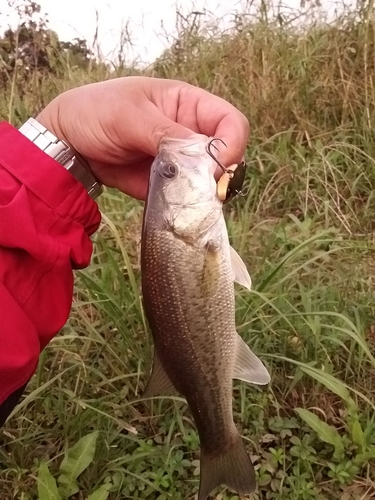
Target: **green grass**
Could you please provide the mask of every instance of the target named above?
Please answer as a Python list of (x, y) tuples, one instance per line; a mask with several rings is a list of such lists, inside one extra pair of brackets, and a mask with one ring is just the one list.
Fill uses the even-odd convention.
[[(236, 381), (234, 391), (235, 419), (247, 443), (257, 469), (259, 486), (253, 500), (368, 500), (375, 497), (375, 326), (374, 283), (375, 155), (374, 24), (365, 3), (356, 15), (348, 13), (335, 24), (327, 26), (315, 22), (300, 36), (288, 25), (259, 18), (250, 24), (239, 21), (231, 34), (211, 32), (208, 38), (204, 27), (180, 30), (180, 49), (166, 52), (147, 74), (186, 80), (218, 93), (238, 106), (250, 119), (252, 135), (247, 152), (247, 196), (234, 201), (224, 209), (231, 240), (250, 270), (255, 288), (250, 293), (237, 287), (237, 323), (240, 334), (269, 367), (273, 381), (268, 388), (259, 389)], [(152, 418), (138, 400), (147, 379), (152, 345), (141, 306), (139, 253), (142, 204), (108, 189), (100, 200), (104, 220), (96, 236), (91, 267), (76, 273), (75, 296), (70, 321), (42, 354), (38, 369), (23, 400), (0, 434), (0, 499), (42, 500), (49, 498), (43, 485), (57, 484), (64, 499), (74, 490), (73, 499), (86, 499), (99, 487), (97, 498), (186, 499), (198, 491), (199, 443), (189, 409), (180, 397), (154, 401)], [(109, 73), (101, 67), (85, 73), (79, 68), (70, 68), (67, 75), (12, 75), (2, 89), (1, 116), (17, 124), (36, 112), (61, 90), (124, 73)], [(82, 453), (85, 468), (68, 474), (76, 453)], [(92, 448), (83, 452), (81, 438), (87, 436)], [(221, 490), (216, 499), (237, 499)]]

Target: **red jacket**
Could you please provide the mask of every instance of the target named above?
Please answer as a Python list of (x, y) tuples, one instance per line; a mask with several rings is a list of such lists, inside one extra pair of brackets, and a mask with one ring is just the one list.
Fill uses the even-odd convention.
[(67, 171), (7, 123), (0, 123), (0, 404), (14, 391), (26, 383), (36, 369), (40, 352), (66, 322), (71, 308), (73, 289), (72, 269), (82, 268), (88, 265), (92, 254), (90, 235), (96, 231), (100, 222), (100, 214), (97, 204), (89, 197), (81, 184)]

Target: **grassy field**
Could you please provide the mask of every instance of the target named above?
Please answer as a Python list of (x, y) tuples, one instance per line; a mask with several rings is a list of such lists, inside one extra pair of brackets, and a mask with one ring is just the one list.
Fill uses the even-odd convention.
[[(247, 151), (247, 196), (236, 200), (224, 209), (231, 241), (248, 266), (255, 286), (251, 293), (237, 288), (237, 321), (239, 333), (269, 367), (273, 379), (269, 387), (261, 389), (234, 382), (235, 418), (256, 465), (259, 486), (253, 500), (369, 500), (375, 498), (375, 351), (374, 253), (375, 188), (375, 21), (372, 4), (363, 4), (331, 25), (315, 22), (305, 31), (295, 29), (285, 17), (271, 20), (261, 10), (255, 18), (239, 17), (233, 31), (223, 33), (188, 22), (180, 27), (180, 41), (145, 74), (186, 80), (210, 90), (238, 106), (249, 118), (253, 132)], [(100, 201), (104, 222), (95, 237), (95, 250), (90, 268), (76, 273), (75, 295), (70, 321), (42, 354), (39, 367), (24, 398), (0, 434), (0, 500), (45, 500), (190, 499), (197, 492), (199, 468), (199, 441), (185, 401), (178, 398), (155, 400), (153, 417), (148, 416), (139, 400), (150, 367), (151, 343), (141, 306), (139, 251), (143, 205), (116, 192), (106, 191)], [(84, 83), (137, 72), (131, 68), (108, 72), (103, 68), (84, 72), (66, 63), (65, 75), (24, 78), (16, 74), (1, 88), (0, 115), (18, 125), (62, 90)], [(220, 491), (216, 499), (237, 500), (236, 496)]]

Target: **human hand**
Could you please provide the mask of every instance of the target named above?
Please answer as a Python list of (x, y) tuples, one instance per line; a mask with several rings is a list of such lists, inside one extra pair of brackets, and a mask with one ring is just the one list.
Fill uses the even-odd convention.
[(234, 163), (239, 163), (243, 157), (249, 134), (249, 124), (244, 115), (226, 101), (204, 90), (180, 81), (142, 77), (125, 77), (87, 85), (64, 92), (52, 101), (38, 116), (37, 120), (55, 135), (66, 142), (88, 160), (93, 173), (99, 181), (108, 186), (114, 187), (138, 199), (146, 199), (150, 165), (157, 154), (160, 141), (165, 137), (188, 138), (195, 133), (218, 137), (224, 141), (229, 148), (222, 148), (218, 157), (223, 164), (228, 166)]

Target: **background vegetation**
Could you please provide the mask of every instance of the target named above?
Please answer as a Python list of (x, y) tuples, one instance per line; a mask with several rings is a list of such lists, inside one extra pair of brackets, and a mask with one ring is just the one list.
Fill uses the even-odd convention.
[[(271, 369), (272, 381), (269, 388), (261, 389), (234, 383), (235, 419), (254, 459), (260, 484), (253, 500), (367, 500), (375, 498), (375, 325), (374, 321), (375, 113), (375, 20), (372, 0), (365, 0), (328, 24), (311, 10), (311, 19), (302, 25), (298, 13), (273, 12), (266, 3), (235, 18), (231, 30), (223, 31), (197, 14), (179, 18), (179, 37), (150, 68), (140, 69), (127, 64), (123, 53), (118, 66), (106, 64), (95, 59), (83, 40), (63, 44), (42, 19), (34, 20), (38, 5), (26, 2), (20, 29), (7, 31), (0, 41), (0, 117), (18, 126), (62, 91), (81, 84), (129, 74), (140, 74), (181, 79), (201, 86), (231, 101), (248, 116), (253, 131), (247, 152), (247, 195), (225, 207), (230, 239), (249, 267), (255, 287), (251, 293), (237, 289), (237, 320), (239, 332)], [(193, 497), (198, 486), (200, 444), (186, 404), (178, 398), (154, 402), (154, 416), (149, 418), (138, 401), (150, 363), (150, 343), (141, 306), (139, 252), (142, 205), (116, 192), (106, 191), (100, 201), (104, 221), (95, 238), (95, 250), (90, 268), (76, 274), (75, 296), (70, 322), (43, 352), (37, 373), (22, 401), (0, 433), (0, 500), (117, 499), (127, 498), (180, 500)], [(235, 496), (220, 490), (216, 498), (236, 500)]]

